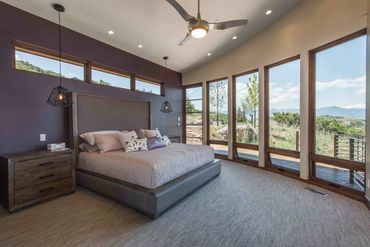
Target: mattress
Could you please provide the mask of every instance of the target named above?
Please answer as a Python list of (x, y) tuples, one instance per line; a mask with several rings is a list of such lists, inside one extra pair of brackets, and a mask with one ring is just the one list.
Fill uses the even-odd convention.
[(148, 151), (144, 151), (127, 153), (123, 151), (115, 151), (104, 153), (94, 153), (80, 152), (79, 159), (78, 168), (100, 174), (151, 189), (156, 188), (181, 176), (211, 162), (214, 160), (214, 151), (211, 147), (203, 145), (195, 145), (174, 143), (165, 147)]

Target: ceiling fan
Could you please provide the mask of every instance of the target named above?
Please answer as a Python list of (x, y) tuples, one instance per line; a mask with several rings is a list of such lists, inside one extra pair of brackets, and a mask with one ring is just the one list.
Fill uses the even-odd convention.
[(223, 30), (239, 26), (243, 26), (247, 24), (249, 20), (235, 20), (222, 22), (218, 22), (212, 23), (205, 20), (201, 18), (200, 9), (200, 0), (198, 0), (198, 10), (197, 17), (192, 16), (188, 14), (184, 8), (175, 0), (167, 0), (167, 2), (173, 6), (182, 17), (186, 21), (188, 22), (188, 32), (183, 40), (178, 44), (181, 46), (192, 37), (199, 39), (203, 38), (207, 35), (208, 31), (214, 29), (219, 30)]

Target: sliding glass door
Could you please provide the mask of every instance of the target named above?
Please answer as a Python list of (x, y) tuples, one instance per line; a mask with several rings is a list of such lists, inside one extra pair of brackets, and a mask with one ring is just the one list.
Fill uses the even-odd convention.
[(207, 143), (215, 149), (215, 153), (219, 155), (228, 156), (228, 82), (227, 78), (223, 78), (216, 80), (207, 82), (207, 100), (208, 128)]
[(299, 154), (300, 148), (299, 144), (300, 132), (300, 61), (299, 56), (297, 56), (265, 67), (265, 89), (266, 96), (265, 101), (266, 113), (265, 117), (266, 121), (266, 127), (265, 131), (266, 135), (267, 157), (267, 165), (273, 168), (276, 168), (282, 171), (288, 171), (299, 175), (300, 165)]
[(202, 84), (196, 84), (184, 88), (185, 104), (184, 108), (185, 110), (184, 120), (185, 124), (185, 132), (184, 130), (185, 138), (185, 142), (188, 144), (203, 144), (203, 95)]
[(312, 166), (311, 177), (326, 182), (330, 185), (339, 188), (348, 188), (359, 191), (364, 191), (365, 185), (365, 148), (366, 98), (365, 94), (366, 88), (366, 32), (364, 31), (349, 36), (314, 50), (310, 53), (311, 79), (311, 115), (310, 119), (311, 125), (311, 160)]
[(234, 138), (234, 142), (233, 146), (234, 150), (233, 158), (240, 160), (245, 161), (253, 165), (258, 165), (259, 156), (258, 152), (259, 134), (259, 120), (258, 116), (259, 112), (259, 90), (258, 69), (233, 76), (233, 103), (233, 114), (234, 124), (233, 128)]

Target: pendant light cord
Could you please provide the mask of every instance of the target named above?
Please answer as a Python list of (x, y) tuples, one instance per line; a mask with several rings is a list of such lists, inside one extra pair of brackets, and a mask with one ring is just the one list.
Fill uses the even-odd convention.
[(167, 60), (169, 59), (166, 59), (165, 62), (166, 71), (165, 72), (165, 98), (167, 102), (167, 81), (168, 83), (167, 76)]
[(62, 84), (62, 70), (61, 66), (62, 60), (62, 48), (61, 31), (61, 25), (60, 12), (58, 12), (58, 16), (59, 32), (59, 75), (60, 87)]

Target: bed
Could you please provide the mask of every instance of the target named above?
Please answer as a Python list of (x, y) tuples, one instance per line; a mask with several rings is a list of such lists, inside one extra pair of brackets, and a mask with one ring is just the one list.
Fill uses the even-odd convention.
[[(120, 150), (102, 154), (98, 153), (76, 152), (75, 158), (77, 166), (76, 176), (77, 184), (106, 196), (143, 213), (154, 219), (158, 217), (179, 201), (221, 173), (221, 161), (214, 159), (214, 150), (207, 146), (180, 144), (173, 143), (166, 147), (152, 150), (130, 153), (126, 153)], [(145, 129), (151, 129), (150, 103), (120, 100), (112, 98), (72, 93), (72, 105), (70, 109), (70, 137), (72, 145), (76, 150), (81, 141), (79, 134), (88, 132), (104, 130)]]

